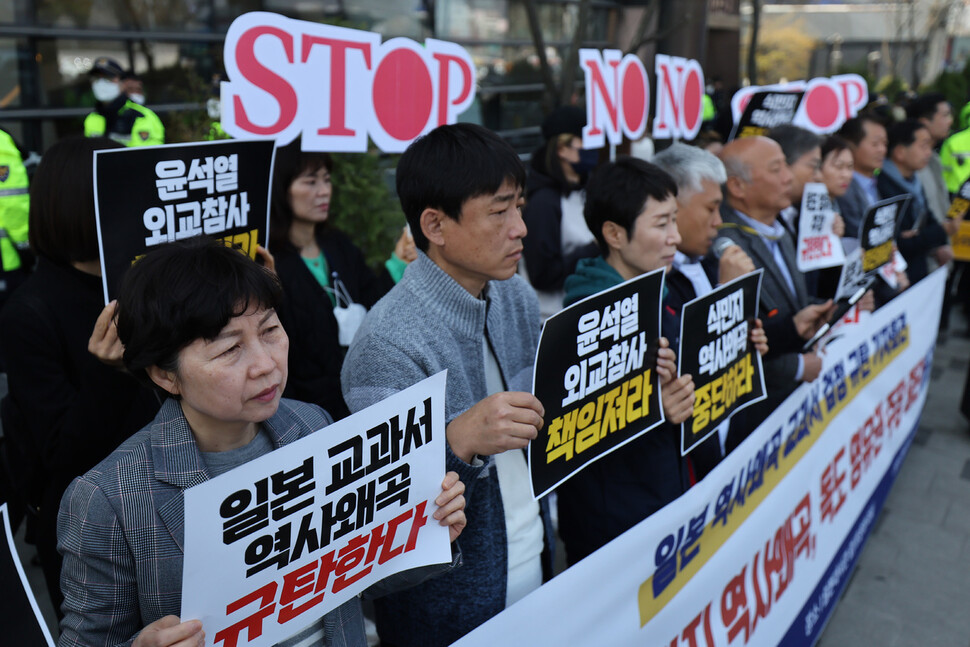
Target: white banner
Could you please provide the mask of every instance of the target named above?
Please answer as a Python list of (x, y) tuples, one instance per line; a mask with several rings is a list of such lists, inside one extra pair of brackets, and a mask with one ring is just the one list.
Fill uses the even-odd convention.
[(492, 646), (498, 644), (559, 645), (569, 644), (650, 645), (703, 647), (735, 645), (813, 645), (835, 605), (909, 447), (924, 404), (946, 275), (941, 269), (873, 314), (865, 326), (846, 326), (845, 334), (826, 345), (820, 379), (801, 387), (707, 477), (669, 505), (456, 643), (462, 647)]
[(185, 542), (181, 619), (201, 619), (210, 644), (255, 647), (270, 646), (300, 631), (379, 580), (405, 569), (451, 561), (449, 532), (432, 518), (444, 474), (445, 440), (444, 405), (445, 375), (444, 371), (358, 413), (184, 492)]
[(804, 187), (803, 197), (800, 213), (797, 246), (797, 266), (800, 271), (804, 272), (842, 265), (845, 261), (845, 255), (840, 238), (833, 231), (835, 216), (825, 183), (807, 183)]

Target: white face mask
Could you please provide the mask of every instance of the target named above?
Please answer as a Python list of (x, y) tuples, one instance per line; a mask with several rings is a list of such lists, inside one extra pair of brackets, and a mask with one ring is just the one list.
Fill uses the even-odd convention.
[(214, 120), (218, 120), (221, 115), (221, 107), (220, 100), (216, 98), (211, 98), (207, 100), (206, 107), (209, 118)]
[(128, 97), (131, 101), (140, 105), (145, 105), (145, 96), (142, 94), (129, 94)]
[(117, 82), (107, 79), (100, 78), (92, 81), (91, 85), (93, 93), (96, 99), (101, 102), (110, 102), (117, 98), (121, 92), (120, 86)]

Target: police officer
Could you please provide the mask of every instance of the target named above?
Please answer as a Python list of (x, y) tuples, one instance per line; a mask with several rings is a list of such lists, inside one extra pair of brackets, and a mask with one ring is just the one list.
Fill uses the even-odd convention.
[(0, 129), (0, 308), (10, 292), (25, 278), (30, 269), (28, 237), (28, 222), (29, 198), (28, 175), (19, 149), (11, 136)]
[(107, 57), (98, 57), (90, 73), (92, 90), (97, 101), (95, 110), (86, 117), (84, 124), (85, 137), (107, 136), (127, 146), (155, 145), (164, 143), (164, 128), (159, 118), (153, 111), (132, 101), (123, 90), (122, 79), (124, 71), (116, 61)]

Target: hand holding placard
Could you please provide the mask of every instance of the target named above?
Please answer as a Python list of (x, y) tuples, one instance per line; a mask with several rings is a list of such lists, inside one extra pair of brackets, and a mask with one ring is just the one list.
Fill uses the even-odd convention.
[(489, 456), (513, 449), (524, 449), (543, 426), (544, 409), (540, 401), (529, 392), (500, 392), (485, 398), (452, 420), (446, 429), (446, 436), (454, 454), (467, 463), (471, 462), (476, 455)]
[(169, 615), (161, 618), (147, 625), (138, 635), (133, 643), (133, 647), (170, 647), (186, 645), (204, 645), (205, 636), (202, 626), (202, 622), (198, 620), (190, 620), (182, 623), (177, 616)]

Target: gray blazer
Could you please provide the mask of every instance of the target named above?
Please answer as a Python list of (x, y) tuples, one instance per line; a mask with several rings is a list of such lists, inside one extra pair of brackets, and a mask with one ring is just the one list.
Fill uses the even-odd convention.
[(759, 313), (768, 336), (769, 353), (764, 360), (765, 383), (771, 400), (775, 395), (783, 399), (798, 385), (795, 379), (798, 367), (798, 357), (803, 341), (798, 335), (792, 320), (794, 314), (810, 303), (804, 276), (797, 268), (794, 244), (789, 236), (785, 235), (779, 240), (780, 248), (795, 289), (794, 295), (778, 267), (774, 256), (758, 234), (753, 232), (743, 223), (734, 210), (725, 203), (722, 208), (722, 219), (724, 224), (717, 235), (732, 239), (748, 254), (756, 268), (764, 268), (764, 275), (762, 281)]
[[(166, 615), (180, 615), (183, 557), (184, 521), (183, 490), (210, 479), (206, 466), (177, 401), (167, 400), (152, 423), (128, 439), (100, 464), (72, 483), (62, 499), (58, 522), (58, 548), (64, 557), (61, 581), (64, 600), (59, 646), (130, 645), (143, 627)], [(328, 414), (316, 406), (283, 399), (276, 414), (262, 424), (276, 447), (289, 444), (332, 422)], [(328, 645), (362, 647), (366, 644), (359, 598), (355, 598), (324, 616), (324, 630)]]

